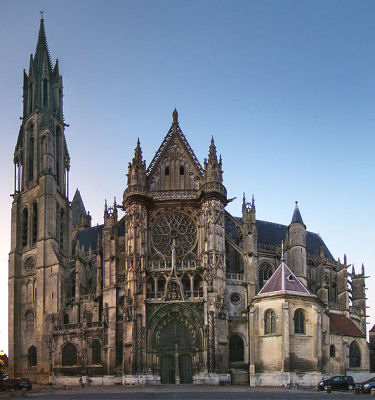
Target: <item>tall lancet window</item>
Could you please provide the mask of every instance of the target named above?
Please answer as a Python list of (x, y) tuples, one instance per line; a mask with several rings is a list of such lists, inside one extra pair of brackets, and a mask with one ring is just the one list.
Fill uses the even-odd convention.
[(37, 203), (34, 203), (32, 209), (32, 245), (34, 245), (35, 244), (37, 240), (38, 228), (38, 207)]
[(43, 80), (43, 107), (49, 106), (48, 105), (48, 81), (45, 77)]
[(28, 209), (26, 208), (24, 208), (22, 215), (22, 245), (23, 247), (27, 246), (28, 232)]
[(29, 153), (28, 180), (29, 182), (33, 180), (34, 172), (34, 139), (32, 135), (29, 140), (29, 147), (28, 151)]
[(59, 183), (60, 179), (60, 170), (61, 162), (60, 164), (61, 154), (61, 141), (62, 143), (61, 136), (61, 132), (59, 127), (56, 127), (56, 170), (56, 175), (57, 183)]
[(28, 101), (29, 99), (29, 113), (31, 113), (33, 108), (33, 83), (30, 83), (29, 88), (29, 96)]

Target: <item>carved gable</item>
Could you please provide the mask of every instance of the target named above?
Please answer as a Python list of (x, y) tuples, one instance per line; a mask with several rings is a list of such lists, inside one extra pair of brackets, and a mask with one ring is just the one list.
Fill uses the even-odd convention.
[(203, 171), (201, 166), (180, 128), (177, 121), (177, 118), (174, 113), (174, 120), (171, 127), (164, 140), (147, 170), (147, 178), (150, 191), (173, 190), (198, 190), (203, 178)]

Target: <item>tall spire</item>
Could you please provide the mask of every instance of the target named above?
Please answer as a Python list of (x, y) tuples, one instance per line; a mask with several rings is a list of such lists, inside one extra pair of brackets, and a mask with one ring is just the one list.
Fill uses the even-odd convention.
[(40, 25), (37, 44), (34, 59), (34, 61), (38, 63), (39, 62), (43, 61), (43, 56), (46, 55), (47, 57), (48, 63), (50, 68), (52, 69), (52, 67), (48, 46), (46, 36), (44, 22), (44, 18), (42, 14), (41, 16)]

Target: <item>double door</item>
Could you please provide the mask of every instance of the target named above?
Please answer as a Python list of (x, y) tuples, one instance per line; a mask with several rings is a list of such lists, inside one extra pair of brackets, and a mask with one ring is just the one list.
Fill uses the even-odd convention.
[(161, 383), (164, 384), (176, 384), (174, 383), (187, 384), (192, 383), (192, 357), (189, 355), (163, 355), (160, 359), (160, 363)]

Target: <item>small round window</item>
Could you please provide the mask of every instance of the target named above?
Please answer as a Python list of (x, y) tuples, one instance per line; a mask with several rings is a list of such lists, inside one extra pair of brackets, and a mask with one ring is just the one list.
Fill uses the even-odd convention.
[(241, 298), (240, 294), (236, 293), (232, 293), (230, 299), (232, 304), (239, 304), (241, 302)]

